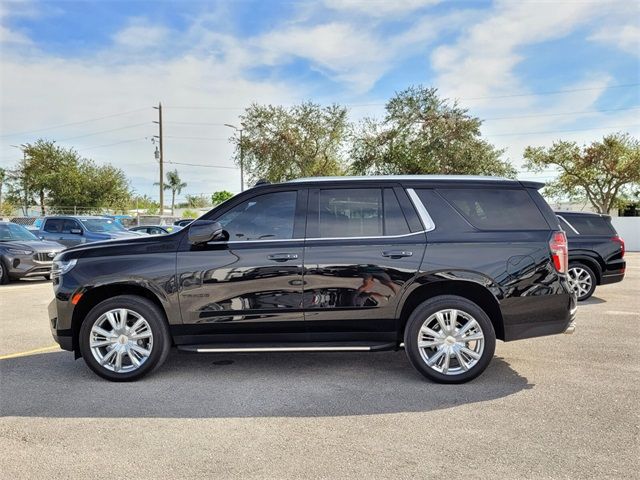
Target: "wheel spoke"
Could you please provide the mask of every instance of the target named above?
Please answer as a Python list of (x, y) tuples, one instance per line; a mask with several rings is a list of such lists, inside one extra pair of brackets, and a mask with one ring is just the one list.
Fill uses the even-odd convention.
[(440, 326), (441, 330), (442, 333), (448, 332), (448, 330), (443, 314), (440, 312), (436, 312), (436, 317), (437, 321)]
[(442, 345), (442, 341), (440, 340), (436, 340), (432, 341), (419, 341), (418, 343), (418, 347), (421, 348), (428, 348), (436, 346)]
[(128, 315), (128, 311), (124, 308), (120, 308), (122, 309), (119, 309), (119, 328), (123, 330), (125, 326), (126, 328), (126, 323)]
[(144, 339), (152, 337), (152, 333), (150, 331), (146, 331), (139, 334), (130, 335), (128, 338), (131, 340), (135, 340)]
[(436, 339), (439, 338), (443, 337), (443, 334), (435, 331), (424, 325), (423, 325), (421, 329), (422, 333)]
[(460, 336), (464, 335), (469, 329), (477, 325), (477, 322), (474, 320), (469, 320), (457, 333), (457, 335)]
[(438, 350), (433, 356), (428, 359), (427, 364), (431, 367), (436, 364), (437, 361), (441, 358), (444, 353), (444, 349), (443, 347), (439, 349)]
[(140, 354), (144, 357), (148, 357), (149, 356), (151, 352), (148, 350), (147, 350), (136, 344), (131, 344), (129, 348)]
[(143, 318), (139, 318), (132, 326), (130, 329), (134, 332), (138, 332), (137, 331), (141, 326), (145, 326), (146, 322)]
[(104, 365), (110, 362), (112, 358), (116, 353), (118, 348), (114, 346), (114, 347), (109, 350), (106, 355), (104, 355), (100, 361), (100, 365)]
[(454, 309), (453, 308), (450, 312), (449, 318), (450, 332), (455, 332), (456, 326), (457, 324), (458, 310)]
[(131, 348), (130, 348), (127, 350), (127, 354), (132, 363), (136, 368), (140, 366), (140, 361), (137, 357), (136, 353), (133, 352)]
[(117, 337), (116, 336), (113, 332), (111, 332), (107, 331), (100, 327), (96, 326), (95, 325), (92, 329), (92, 333), (102, 336), (108, 339)]
[(117, 341), (114, 339), (106, 339), (108, 340), (93, 341), (90, 343), (90, 347), (93, 348), (99, 348), (111, 345), (112, 345)]
[(108, 311), (110, 312), (106, 312), (105, 316), (107, 319), (112, 328), (113, 331), (118, 330), (118, 323), (112, 311)]
[(468, 365), (460, 353), (456, 348), (454, 351), (454, 353), (455, 355), (461, 368), (465, 371), (468, 371), (469, 368)]
[(482, 333), (478, 332), (477, 333), (473, 333), (469, 335), (460, 337), (458, 341), (466, 343), (473, 341), (482, 340), (484, 339), (484, 335)]
[(122, 367), (122, 361), (123, 355), (124, 353), (122, 348), (118, 348), (117, 350), (115, 363), (114, 368), (117, 373)]
[(442, 368), (442, 373), (447, 374), (449, 369), (450, 363), (450, 350), (447, 346), (446, 351), (444, 348), (443, 351), (445, 351), (444, 358), (444, 360)]
[(464, 353), (470, 357), (476, 360), (478, 360), (481, 356), (481, 355), (470, 349), (466, 347), (463, 347), (459, 350)]

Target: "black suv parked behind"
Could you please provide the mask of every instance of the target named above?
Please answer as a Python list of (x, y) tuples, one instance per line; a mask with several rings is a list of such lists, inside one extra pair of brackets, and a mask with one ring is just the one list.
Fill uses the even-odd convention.
[(428, 176), (375, 177), (311, 178), (279, 184), (263, 184), (237, 195), (182, 230), (169, 235), (107, 241), (70, 248), (55, 258), (53, 270), (55, 297), (49, 308), (53, 336), (64, 349), (75, 351), (97, 375), (116, 381), (137, 379), (163, 363), (171, 346), (190, 352), (331, 351), (377, 351), (404, 348), (412, 365), (427, 378), (444, 383), (461, 383), (478, 376), (493, 358), (496, 339), (507, 341), (573, 331), (576, 300), (567, 279), (567, 243), (557, 218), (537, 191), (543, 184), (485, 177)]
[(597, 286), (623, 281), (626, 264), (624, 260), (625, 248), (624, 242), (618, 235), (612, 224), (610, 216), (595, 213), (577, 212), (555, 212), (560, 220), (560, 224), (567, 234), (569, 246), (569, 280), (580, 302), (592, 296)]

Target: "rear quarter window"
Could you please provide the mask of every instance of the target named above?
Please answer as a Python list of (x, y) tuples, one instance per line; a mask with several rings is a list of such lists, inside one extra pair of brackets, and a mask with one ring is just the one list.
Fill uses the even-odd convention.
[(481, 230), (549, 230), (548, 225), (542, 214), (525, 189), (485, 188), (469, 188), (465, 189), (439, 189), (438, 192), (474, 227)]
[(609, 219), (605, 217), (586, 215), (566, 215), (562, 215), (580, 235), (603, 235), (610, 236), (615, 234), (615, 231), (610, 223)]

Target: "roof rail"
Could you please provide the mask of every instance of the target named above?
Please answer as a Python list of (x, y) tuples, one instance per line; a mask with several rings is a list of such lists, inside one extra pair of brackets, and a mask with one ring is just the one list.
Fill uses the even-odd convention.
[(254, 187), (270, 184), (270, 183), (272, 183), (265, 179), (260, 179), (255, 183)]

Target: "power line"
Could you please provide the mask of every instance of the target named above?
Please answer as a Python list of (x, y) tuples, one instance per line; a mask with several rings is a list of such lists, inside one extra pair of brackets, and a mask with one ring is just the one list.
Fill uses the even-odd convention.
[(179, 136), (165, 135), (165, 138), (184, 139), (191, 140), (195, 140), (216, 141), (226, 141), (230, 139), (227, 137), (224, 138), (220, 137), (219, 138), (213, 137), (197, 137), (183, 136)]
[(635, 127), (640, 127), (640, 124), (633, 124), (635, 125), (612, 126), (604, 127), (582, 128), (578, 129), (560, 130), (542, 131), (532, 132), (510, 133), (490, 134), (486, 134), (487, 137), (508, 136), (531, 135), (542, 134), (565, 133), (572, 132), (593, 130), (614, 129), (621, 129)]
[(237, 170), (237, 167), (228, 166), (214, 165), (198, 164), (181, 162), (167, 161), (166, 162), (166, 163), (178, 165), (191, 166), (197, 167), (214, 168), (230, 169)]
[(29, 131), (17, 132), (6, 134), (0, 135), (1, 138), (13, 136), (23, 135), (61, 128), (63, 127), (76, 125), (100, 120), (129, 114), (149, 109), (145, 107), (141, 108), (118, 113), (103, 116), (69, 123), (46, 127), (41, 128)]
[(625, 111), (629, 110), (640, 109), (640, 106), (636, 106), (632, 107), (614, 109), (592, 110), (579, 111), (567, 112), (559, 112), (543, 114), (525, 115), (509, 116), (499, 117), (481, 118), (482, 121), (487, 121), (509, 119), (527, 118), (548, 117), (557, 116), (572, 115), (594, 113), (602, 113), (618, 111)]
[(149, 125), (149, 122), (145, 122), (121, 127), (105, 130), (100, 131), (87, 134), (84, 134), (59, 140), (57, 141), (62, 142), (95, 135), (128, 129), (145, 125)]
[(137, 139), (133, 139), (116, 142), (111, 143), (107, 144), (93, 146), (80, 149), (77, 151), (83, 151), (87, 150), (100, 148), (129, 143), (135, 142), (143, 140), (146, 140), (146, 138), (135, 138)]

